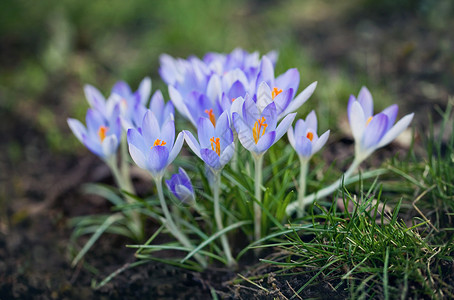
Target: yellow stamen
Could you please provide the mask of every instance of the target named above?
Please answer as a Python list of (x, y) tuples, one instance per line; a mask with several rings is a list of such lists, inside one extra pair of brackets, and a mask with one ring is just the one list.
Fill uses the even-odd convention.
[(220, 141), (219, 143), (220, 138), (211, 137), (213, 138), (210, 139), (211, 143), (212, 150), (216, 152), (219, 157), (220, 155)]
[(312, 132), (308, 132), (306, 136), (310, 141), (313, 141), (314, 135)]
[(156, 139), (152, 147), (151, 146), (151, 150), (154, 146), (162, 146), (166, 145), (166, 142), (164, 141), (159, 140), (161, 139)]
[(216, 126), (216, 120), (215, 116), (213, 112), (213, 109), (208, 109), (210, 110), (205, 110), (205, 113), (207, 113), (210, 121), (212, 122), (213, 126)]
[(98, 131), (98, 135), (102, 143), (103, 141), (104, 140), (106, 136), (106, 132), (108, 131), (108, 127), (106, 126), (100, 126), (99, 130)]
[[(265, 123), (264, 122), (266, 121), (265, 117), (261, 117), (263, 118), (257, 120), (254, 125), (253, 130), (253, 137), (256, 145), (258, 142), (259, 138), (265, 134), (266, 127), (269, 126)], [(263, 131), (262, 133), (262, 129), (263, 127)]]
[(371, 122), (373, 118), (371, 115), (366, 122), (366, 126), (369, 125), (370, 121)]
[(272, 98), (274, 101), (274, 98), (282, 92), (282, 89), (278, 89), (277, 87), (274, 87), (272, 91)]
[(237, 99), (235, 98), (233, 98), (232, 97), (231, 102), (233, 102)]

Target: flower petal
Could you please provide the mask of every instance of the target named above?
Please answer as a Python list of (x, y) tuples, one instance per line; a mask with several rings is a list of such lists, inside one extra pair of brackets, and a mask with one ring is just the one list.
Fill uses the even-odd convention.
[(148, 169), (152, 174), (154, 176), (160, 176), (169, 163), (169, 152), (166, 146), (155, 146), (148, 152), (147, 163)]
[(408, 127), (413, 118), (414, 114), (415, 113), (412, 113), (405, 116), (394, 125), (383, 137), (379, 143), (377, 147), (377, 148), (382, 147), (388, 144), (393, 140)]
[(291, 113), (284, 118), (277, 127), (276, 129), (276, 133), (274, 143), (278, 141), (285, 133), (291, 125), (294, 120), (296, 116), (296, 113)]
[(300, 77), (299, 72), (296, 68), (293, 68), (288, 70), (283, 74), (282, 74), (276, 78), (276, 82), (275, 83), (276, 87), (285, 91), (285, 90), (292, 89), (293, 92), (297, 92), (300, 81)]
[(308, 115), (306, 118), (306, 123), (307, 127), (315, 132), (317, 132), (317, 118), (314, 110), (312, 110)]
[(361, 105), (363, 109), (364, 113), (366, 119), (373, 115), (373, 99), (371, 94), (369, 90), (364, 86), (363, 86), (360, 91), (358, 97), (358, 101)]
[(71, 118), (68, 118), (67, 121), (68, 124), (73, 133), (77, 138), (78, 140), (82, 142), (83, 140), (83, 136), (86, 135), (87, 135), (87, 131), (85, 127), (79, 120)]
[(235, 151), (235, 145), (233, 142), (227, 146), (221, 153), (220, 158), (220, 163), (222, 167), (226, 165), (231, 159), (232, 158)]
[(386, 115), (381, 113), (373, 117), (373, 118), (370, 122), (366, 127), (362, 138), (361, 145), (363, 149), (376, 149), (380, 140), (381, 140), (386, 131), (387, 127), (388, 119)]
[(184, 141), (184, 134), (181, 132), (180, 132), (177, 137), (173, 146), (173, 147), (170, 152), (168, 159), (168, 164), (172, 163), (176, 157), (180, 152)]
[(209, 119), (202, 117), (200, 117), (197, 126), (197, 130), (198, 138), (202, 149), (203, 148), (207, 148), (211, 147), (211, 144), (210, 139), (214, 137), (215, 135), (215, 131), (214, 127), (212, 123)]
[(330, 130), (328, 130), (320, 136), (318, 140), (313, 144), (313, 147), (312, 154), (314, 154), (317, 152), (324, 146), (328, 139), (329, 138)]
[(360, 105), (358, 101), (354, 101), (351, 106), (351, 109), (349, 115), (348, 113), (348, 117), (350, 125), (354, 139), (356, 142), (360, 142), (362, 138), (365, 126), (366, 121), (362, 106)]
[(257, 90), (257, 101), (256, 105), (260, 113), (262, 113), (265, 108), (266, 107), (271, 103), (273, 103), (273, 101), (270, 87), (268, 85), (264, 80), (263, 82), (261, 82)]
[(289, 105), (292, 99), (293, 93), (293, 89), (288, 89), (286, 90), (285, 90), (279, 94), (274, 98), (274, 102), (276, 106), (277, 110), (277, 115), (281, 115)]
[(160, 138), (161, 132), (159, 124), (153, 112), (149, 110), (148, 109), (144, 117), (141, 128), (143, 137), (148, 147), (152, 147), (156, 139)]
[(106, 101), (104, 97), (100, 92), (100, 91), (93, 86), (87, 84), (84, 87), (85, 96), (90, 106), (101, 111), (104, 111), (105, 107), (105, 103)]
[(276, 131), (272, 131), (266, 133), (260, 137), (256, 145), (257, 153), (262, 153), (266, 151), (277, 141), (276, 136)]
[(169, 95), (172, 102), (181, 115), (186, 118), (195, 126), (197, 126), (196, 122), (193, 118), (182, 98), (181, 94), (176, 90), (173, 86), (169, 85)]
[(192, 133), (186, 130), (183, 131), (184, 135), (184, 138), (186, 142), (192, 151), (200, 158), (201, 158), (200, 153), (201, 148), (198, 142), (195, 138)]
[(290, 113), (295, 111), (308, 100), (315, 90), (316, 86), (317, 86), (317, 82), (313, 82), (307, 87), (297, 96), (293, 99), (285, 110), (280, 116), (281, 117), (282, 117)]
[(220, 158), (215, 151), (212, 150), (207, 148), (202, 148), (201, 151), (201, 155), (202, 159), (207, 165), (216, 170), (218, 170), (221, 168), (220, 159), (219, 161)]
[(387, 131), (391, 128), (395, 121), (398, 113), (398, 106), (395, 104), (392, 105), (386, 108), (381, 112), (385, 114), (386, 114), (388, 118), (388, 122)]
[(295, 149), (299, 156), (302, 156), (306, 158), (310, 158), (312, 156), (313, 152), (312, 148), (313, 148), (312, 142), (305, 136), (297, 136), (296, 138), (295, 145)]
[(145, 105), (151, 93), (151, 89), (152, 83), (150, 78), (149, 77), (145, 77), (141, 82), (137, 91), (140, 96), (140, 103), (143, 105)]
[(287, 136), (290, 144), (291, 144), (294, 149), (295, 149), (295, 137), (293, 128), (290, 126), (287, 132)]

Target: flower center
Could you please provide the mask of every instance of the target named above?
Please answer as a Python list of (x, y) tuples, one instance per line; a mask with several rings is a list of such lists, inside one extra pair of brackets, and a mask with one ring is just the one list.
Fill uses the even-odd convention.
[(374, 118), (371, 116), (367, 119), (366, 124), (367, 127), (372, 120)]
[(312, 132), (308, 132), (306, 136), (311, 142), (313, 141), (314, 135)]
[(109, 128), (106, 126), (100, 126), (98, 131), (98, 135), (102, 143), (103, 141), (104, 140), (106, 136), (106, 132), (107, 132)]
[(207, 113), (210, 121), (212, 122), (213, 126), (216, 126), (216, 120), (215, 116), (213, 112), (213, 109), (209, 109), (208, 111), (206, 108), (205, 113)]
[(272, 98), (274, 101), (274, 98), (282, 92), (282, 89), (278, 89), (277, 87), (274, 87), (272, 91)]
[(220, 155), (220, 141), (219, 143), (220, 138), (211, 137), (213, 138), (210, 139), (211, 143), (212, 150), (216, 152), (219, 157)]
[(154, 146), (162, 146), (166, 145), (166, 142), (162, 140), (162, 142), (160, 139), (156, 139), (152, 147), (151, 146), (151, 150)]
[[(253, 132), (253, 137), (256, 145), (258, 142), (259, 138), (265, 134), (266, 127), (269, 125), (264, 122), (266, 121), (265, 117), (261, 117), (263, 118), (259, 119), (256, 121), (252, 130)], [(263, 132), (262, 130), (263, 127)]]

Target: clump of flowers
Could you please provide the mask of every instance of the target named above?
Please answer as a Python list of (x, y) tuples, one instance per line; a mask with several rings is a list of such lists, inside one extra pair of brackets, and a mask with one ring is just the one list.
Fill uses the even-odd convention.
[[(203, 58), (176, 59), (165, 54), (160, 57), (161, 63), (160, 74), (168, 86), (170, 101), (166, 101), (158, 89), (151, 98), (151, 79), (145, 78), (134, 93), (126, 82), (121, 81), (115, 84), (107, 100), (95, 87), (89, 85), (85, 86), (85, 95), (91, 107), (87, 112), (86, 126), (76, 119), (68, 119), (69, 126), (78, 139), (109, 166), (121, 193), (112, 201), (120, 212), (99, 226), (104, 230), (115, 224), (120, 227), (110, 232), (120, 232), (133, 238), (141, 244), (131, 246), (138, 248), (137, 257), (141, 259), (154, 259), (153, 252), (165, 249), (171, 249), (185, 252), (187, 256), (175, 263), (192, 269), (205, 268), (214, 259), (233, 268), (236, 264), (235, 250), (232, 246), (232, 235), (241, 232), (253, 243), (259, 243), (269, 231), (268, 219), (272, 219), (276, 227), (282, 226), (270, 211), (286, 211), (290, 219), (295, 211), (302, 218), (306, 206), (316, 199), (333, 193), (342, 181), (351, 176), (362, 162), (377, 149), (388, 144), (410, 125), (413, 114), (406, 115), (395, 124), (398, 106), (392, 105), (374, 116), (372, 95), (364, 86), (357, 97), (351, 96), (347, 106), (347, 112), (355, 143), (355, 155), (352, 165), (339, 180), (311, 195), (305, 195), (306, 183), (310, 160), (328, 141), (330, 129), (319, 136), (316, 112), (310, 112), (305, 119), (298, 119), (292, 128), (298, 109), (310, 98), (317, 85), (315, 81), (298, 94), (300, 79), (298, 69), (290, 69), (276, 77), (274, 70), (278, 54), (273, 51), (261, 57), (257, 52), (250, 53), (237, 48), (229, 54), (209, 53)], [(263, 179), (264, 157), (271, 147), (284, 137), (285, 133), (300, 162), (298, 196), (285, 203), (270, 204), (270, 195)], [(142, 199), (136, 195), (129, 171), (134, 165), (148, 172), (156, 187), (155, 197)], [(196, 128), (197, 138), (189, 125), (176, 132), (174, 108)], [(162, 225), (149, 239), (144, 236), (144, 221), (147, 217)], [(176, 240), (166, 245), (152, 245), (152, 241), (163, 229)], [(181, 168), (165, 182), (169, 191), (164, 191), (162, 183), (171, 164), (183, 165), (183, 161), (188, 172)], [(191, 180), (201, 159), (205, 172), (200, 172), (205, 178)], [(175, 199), (187, 205), (177, 207), (166, 200), (166, 195), (174, 194)], [(180, 154), (184, 141), (197, 157)], [(85, 252), (95, 241), (101, 231), (97, 231), (84, 249)], [(253, 158), (254, 176), (250, 175), (249, 157)], [(192, 181), (205, 185), (205, 189), (193, 186)], [(239, 189), (235, 197), (227, 196), (234, 189)], [(231, 181), (237, 181), (236, 186), (232, 187)], [(249, 182), (252, 182), (253, 189), (249, 190)], [(264, 212), (269, 218), (263, 219)]]

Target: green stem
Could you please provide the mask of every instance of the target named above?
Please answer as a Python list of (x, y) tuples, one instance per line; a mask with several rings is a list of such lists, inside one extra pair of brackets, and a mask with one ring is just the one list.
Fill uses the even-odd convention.
[[(304, 199), (305, 205), (312, 203), (316, 199), (324, 197), (332, 193), (338, 189), (342, 181), (346, 181), (359, 166), (364, 159), (364, 158), (357, 159), (356, 156), (348, 170), (337, 180), (329, 186), (324, 188), (320, 190), (315, 193), (309, 195)], [(296, 201), (289, 204), (286, 209), (286, 213), (289, 215), (299, 208), (299, 203), (300, 202)]]
[(261, 196), (262, 174), (263, 158), (263, 154), (258, 155), (253, 155), (255, 163), (255, 178), (254, 176), (255, 184), (255, 197), (257, 201), (254, 204), (254, 233), (256, 242), (261, 238), (261, 226), (262, 212), (261, 207), (259, 203), (261, 203)]
[(305, 198), (306, 184), (308, 168), (309, 164), (309, 160), (302, 157), (300, 157), (300, 177), (299, 182), (298, 203), (298, 209), (297, 213), (299, 218), (303, 217), (304, 215), (304, 209), (306, 204), (305, 202)]
[[(117, 185), (120, 189), (127, 192), (131, 194), (135, 194), (134, 189), (129, 177), (124, 179), (123, 174), (119, 169), (117, 165), (117, 159), (116, 154), (114, 157), (106, 161), (107, 164), (111, 170)], [(141, 219), (139, 214), (135, 211), (131, 210), (132, 211), (124, 211), (125, 215), (126, 215), (132, 219), (132, 223), (130, 228), (133, 234), (138, 241), (142, 240), (144, 236), (143, 228)], [(129, 204), (135, 203), (135, 199), (127, 195), (125, 195), (126, 202)]]
[[(195, 249), (192, 244), (185, 234), (181, 232), (174, 222), (171, 215), (165, 202), (162, 186), (162, 177), (157, 177), (159, 178), (155, 178), (155, 181), (162, 210), (164, 214), (165, 220), (164, 224), (168, 230), (182, 245), (191, 250)], [(207, 265), (206, 260), (199, 254), (195, 254), (194, 257), (204, 269)]]
[[(213, 171), (214, 175), (213, 196), (214, 194), (214, 210), (215, 220), (217, 225), (218, 231), (223, 230), (222, 218), (221, 214), (219, 197), (220, 193), (221, 175), (221, 171)], [(227, 259), (227, 263), (230, 268), (236, 264), (232, 256), (228, 240), (226, 234), (222, 234), (220, 237), (223, 248)]]

